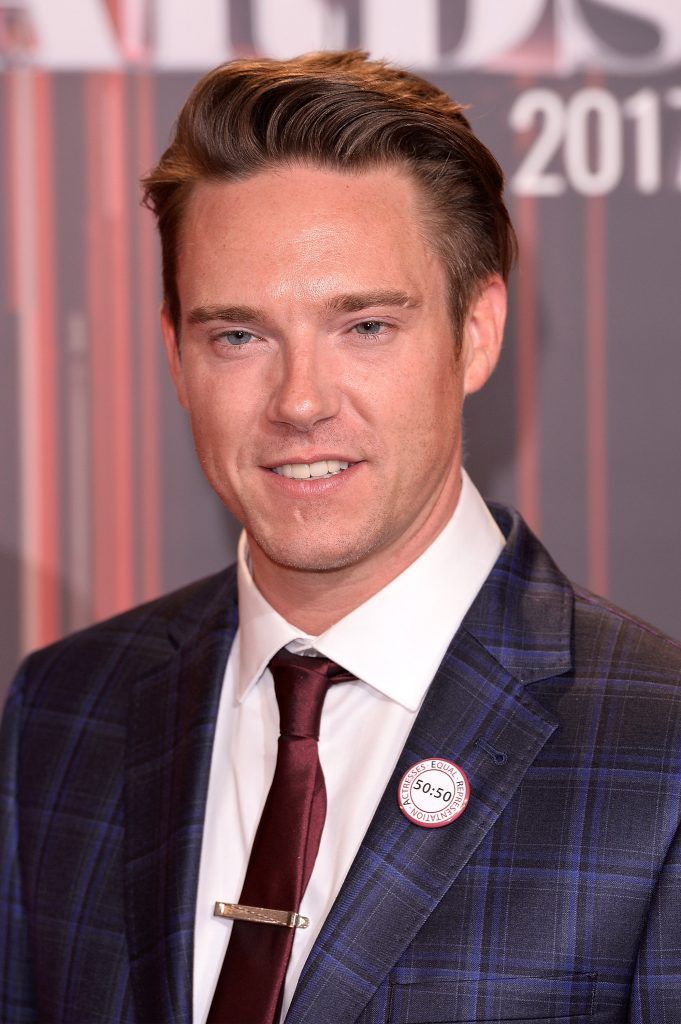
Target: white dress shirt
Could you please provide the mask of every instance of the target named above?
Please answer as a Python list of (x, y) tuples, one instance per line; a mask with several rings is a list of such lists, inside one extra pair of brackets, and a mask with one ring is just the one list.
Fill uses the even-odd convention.
[(257, 590), (249, 570), (246, 537), (242, 534), (238, 551), (239, 627), (227, 664), (219, 708), (211, 764), (198, 885), (195, 927), (193, 1008), (195, 1024), (205, 1023), (231, 930), (231, 921), (213, 917), (214, 901), (238, 902), (255, 833), (275, 768), (278, 734), (278, 710), (268, 661), (284, 645), (297, 652), (313, 649), (356, 675), (357, 682), (335, 684), (326, 695), (318, 749), (327, 791), (327, 814), (317, 859), (299, 911), (310, 919), (309, 928), (296, 930), (286, 980), (281, 1020), (285, 1016), (303, 966), (360, 845), (429, 686), (453, 636), (502, 549), (504, 539), (474, 485), (464, 471), (461, 495), (451, 520), (422, 555), (389, 584), (318, 637), (307, 636), (277, 613)]

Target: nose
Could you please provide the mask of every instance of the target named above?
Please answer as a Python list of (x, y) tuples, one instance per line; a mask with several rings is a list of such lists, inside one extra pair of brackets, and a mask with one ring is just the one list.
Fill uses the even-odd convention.
[(330, 352), (324, 352), (324, 339), (297, 339), (287, 346), (282, 346), (277, 364), (277, 373), (268, 407), (268, 415), (271, 421), (287, 424), (302, 432), (308, 432), (319, 423), (337, 415), (340, 407), (340, 394), (339, 381), (334, 369)]

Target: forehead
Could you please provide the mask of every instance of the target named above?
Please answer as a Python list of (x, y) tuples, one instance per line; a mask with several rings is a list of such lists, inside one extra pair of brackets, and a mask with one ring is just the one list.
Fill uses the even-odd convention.
[(403, 287), (434, 276), (438, 285), (444, 286), (438, 263), (426, 241), (420, 188), (402, 169), (390, 168), (348, 173), (302, 165), (266, 169), (242, 181), (198, 183), (190, 197), (184, 217), (178, 254), (178, 282), (181, 291), (206, 289), (219, 275), (245, 286), (248, 278), (261, 282), (264, 274), (283, 281), (296, 275), (310, 284), (324, 275), (355, 277), (357, 284), (385, 284), (384, 278), (403, 277)]
[(183, 219), (184, 233), (191, 233), (197, 222), (218, 218), (216, 225), (223, 229), (227, 226), (226, 218), (238, 217), (240, 226), (254, 226), (275, 217), (285, 221), (288, 216), (294, 225), (306, 220), (363, 216), (370, 209), (384, 218), (387, 227), (393, 225), (403, 230), (412, 220), (416, 229), (421, 220), (419, 187), (406, 170), (396, 167), (376, 168), (363, 171), (341, 171), (300, 163), (269, 167), (242, 180), (224, 181), (201, 181), (196, 184), (187, 203)]

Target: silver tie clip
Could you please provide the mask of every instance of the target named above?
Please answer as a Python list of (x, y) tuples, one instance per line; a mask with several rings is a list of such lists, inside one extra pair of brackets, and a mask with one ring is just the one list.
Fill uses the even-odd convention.
[(254, 907), (238, 904), (231, 904), (218, 901), (214, 906), (214, 916), (237, 920), (278, 925), (290, 928), (307, 928), (309, 924), (309, 918), (293, 912)]

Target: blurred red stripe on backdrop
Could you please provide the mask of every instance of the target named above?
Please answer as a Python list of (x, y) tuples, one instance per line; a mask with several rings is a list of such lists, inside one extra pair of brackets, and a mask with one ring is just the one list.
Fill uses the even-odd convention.
[(46, 643), (60, 635), (59, 510), (59, 429), (57, 391), (58, 384), (56, 339), (53, 117), (52, 78), (46, 73), (23, 68), (7, 71), (8, 174), (7, 179), (9, 274), (9, 301), (16, 325), (19, 407), (19, 526), (21, 647), (25, 650)]
[(88, 74), (85, 89), (86, 114), (87, 192), (88, 313), (91, 360), (92, 484), (92, 567), (92, 617), (102, 618), (134, 603), (133, 536), (133, 445), (129, 263), (129, 227), (127, 185), (126, 76), (116, 73)]

